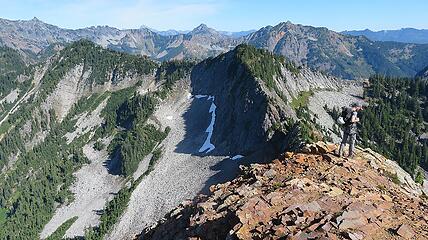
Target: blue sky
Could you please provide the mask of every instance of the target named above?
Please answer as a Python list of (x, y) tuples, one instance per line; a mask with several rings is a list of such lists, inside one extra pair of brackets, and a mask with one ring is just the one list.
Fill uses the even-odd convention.
[(30, 19), (34, 16), (48, 23), (68, 28), (80, 28), (95, 25), (107, 25), (119, 28), (136, 28), (145, 25), (161, 30), (172, 29), (191, 29), (202, 23), (220, 30), (234, 31), (256, 29), (268, 25), (273, 25), (288, 20), (294, 23), (317, 26), (323, 26), (337, 31), (368, 28), (373, 30), (390, 29), (398, 29), (404, 27), (423, 28), (428, 30), (428, 0), (410, 0), (406, 1), (398, 0), (310, 0), (215, 0), (118, 0), (0, 0), (0, 17), (10, 19)]

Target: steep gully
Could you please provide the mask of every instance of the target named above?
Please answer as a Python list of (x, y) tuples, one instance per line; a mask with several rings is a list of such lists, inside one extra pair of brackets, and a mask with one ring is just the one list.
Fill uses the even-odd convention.
[(187, 84), (179, 87), (167, 101), (160, 106), (153, 116), (154, 122), (159, 124), (163, 128), (168, 126), (172, 129), (162, 144), (164, 150), (163, 155), (152, 172), (146, 176), (132, 194), (127, 209), (106, 239), (129, 239), (141, 232), (144, 228), (153, 224), (165, 215), (168, 211), (181, 202), (194, 196), (201, 192), (206, 192), (212, 184), (229, 180), (234, 177), (240, 164), (244, 164), (245, 158), (241, 155), (236, 155), (231, 156), (221, 153), (211, 140), (217, 123), (216, 114), (217, 106), (215, 97), (208, 94), (200, 94), (192, 95)]

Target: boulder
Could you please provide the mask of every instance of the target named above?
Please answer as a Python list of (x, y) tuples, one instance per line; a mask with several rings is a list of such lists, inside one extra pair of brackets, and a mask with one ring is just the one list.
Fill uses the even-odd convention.
[(410, 226), (406, 224), (402, 224), (397, 230), (397, 234), (405, 239), (412, 239), (415, 235), (415, 233)]

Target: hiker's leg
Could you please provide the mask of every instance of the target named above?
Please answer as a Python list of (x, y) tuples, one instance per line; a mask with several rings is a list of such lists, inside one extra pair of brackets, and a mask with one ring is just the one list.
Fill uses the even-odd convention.
[(356, 134), (350, 134), (349, 137), (349, 157), (353, 157), (354, 155), (355, 150)]
[(349, 134), (346, 130), (344, 130), (341, 144), (340, 143), (339, 153), (339, 157), (342, 157), (344, 148), (345, 148), (348, 138)]

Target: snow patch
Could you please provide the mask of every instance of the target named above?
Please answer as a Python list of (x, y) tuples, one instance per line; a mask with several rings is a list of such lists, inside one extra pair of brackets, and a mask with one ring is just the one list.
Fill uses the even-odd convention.
[(208, 95), (195, 95), (195, 98), (199, 99), (202, 98), (208, 97)]
[[(207, 128), (205, 132), (209, 133), (208, 134), (206, 139), (204, 143), (199, 150), (199, 152), (203, 152), (208, 153), (215, 149), (215, 146), (211, 143), (211, 139), (214, 127), (216, 115), (216, 109), (217, 107), (214, 102), (214, 96), (208, 96), (207, 100), (209, 101), (210, 99), (212, 102), (209, 111), (210, 114), (211, 112), (211, 120), (210, 124)], [(207, 95), (197, 95), (194, 97), (199, 98), (203, 98), (201, 97), (197, 97), (200, 96), (207, 97)]]
[(238, 155), (240, 154), (236, 155), (232, 157), (229, 158), (233, 160), (238, 160), (244, 157), (243, 155)]

